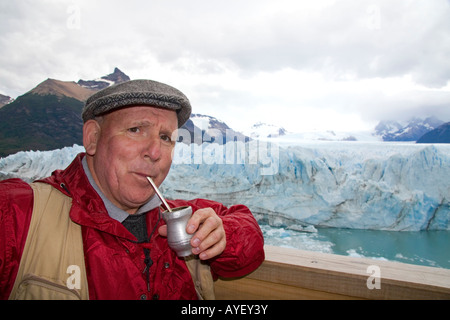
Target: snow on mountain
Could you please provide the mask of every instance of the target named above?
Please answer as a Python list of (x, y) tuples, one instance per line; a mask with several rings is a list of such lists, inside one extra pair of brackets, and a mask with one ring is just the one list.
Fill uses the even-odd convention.
[(0, 108), (6, 105), (7, 104), (8, 104), (15, 100), (14, 99), (8, 96), (0, 94)]
[(226, 123), (214, 117), (206, 115), (200, 114), (192, 114), (190, 117), (194, 124), (196, 126), (202, 130), (214, 129), (218, 129), (223, 131), (230, 128)]
[[(450, 230), (450, 204), (448, 196), (450, 192), (450, 145), (420, 145), (407, 143), (369, 142), (304, 142), (284, 148), (275, 143), (253, 140), (248, 142), (230, 142), (224, 145), (205, 143), (201, 145), (178, 143), (174, 155), (174, 163), (168, 176), (161, 188), (166, 197), (190, 199), (199, 197), (213, 199), (228, 205), (239, 203), (247, 205), (261, 222), (277, 226), (313, 226), (401, 231), (434, 230)], [(65, 168), (83, 147), (76, 146), (47, 152), (22, 152), (0, 159), (0, 179), (19, 177), (29, 181), (50, 175), (53, 170)]]
[(329, 130), (325, 131), (308, 131), (290, 132), (282, 127), (276, 125), (259, 122), (243, 132), (253, 139), (266, 140), (275, 141), (279, 143), (295, 143), (298, 141), (379, 141), (383, 140), (379, 136), (373, 135), (373, 133), (369, 131), (365, 132), (361, 131), (355, 132), (346, 132)]
[(287, 131), (282, 127), (276, 126), (276, 125), (259, 122), (255, 124), (247, 131), (249, 132), (245, 132), (248, 136), (254, 139), (263, 138), (272, 138), (282, 136), (287, 134)]
[(425, 119), (415, 117), (407, 121), (380, 121), (373, 131), (343, 132), (330, 130), (322, 131), (312, 131), (306, 132), (302, 131), (294, 132), (287, 132), (284, 128), (270, 124), (262, 123), (257, 123), (244, 132), (253, 139), (269, 139), (276, 138), (281, 141), (307, 141), (311, 140), (330, 141), (416, 141), (425, 134), (435, 129), (444, 123), (444, 122), (434, 117), (429, 117)]
[(382, 121), (375, 127), (375, 131), (374, 135), (381, 137), (383, 141), (416, 141), (420, 139), (423, 135), (435, 129), (444, 123), (444, 122), (434, 117), (429, 117), (425, 119), (415, 117), (406, 122), (388, 121)]
[(287, 145), (294, 144), (300, 141), (306, 142), (311, 141), (357, 141), (368, 142), (381, 141), (380, 137), (374, 136), (370, 131), (364, 132), (365, 131), (357, 132), (341, 132), (329, 130), (330, 131), (315, 131), (296, 133), (288, 133), (285, 135), (271, 140), (275, 141), (283, 145)]
[(106, 76), (92, 80), (79, 80), (78, 83), (79, 86), (83, 87), (88, 89), (97, 91), (103, 89), (112, 85), (124, 82), (130, 80), (129, 76), (128, 76), (119, 69), (116, 67), (114, 70), (114, 72)]
[[(190, 118), (186, 124), (181, 128), (188, 130), (191, 137), (191, 142), (196, 142), (194, 143), (200, 144), (204, 142), (215, 142), (221, 144), (225, 143), (228, 141), (248, 141), (248, 137), (241, 133), (237, 132), (232, 129), (224, 122), (214, 117), (206, 115), (198, 114), (191, 114)], [(182, 132), (179, 134), (183, 134)]]

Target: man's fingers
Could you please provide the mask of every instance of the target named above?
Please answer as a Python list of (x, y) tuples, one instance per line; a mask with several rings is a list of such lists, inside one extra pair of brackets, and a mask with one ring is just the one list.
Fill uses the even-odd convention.
[(226, 238), (222, 220), (211, 208), (204, 208), (206, 209), (201, 209), (195, 212), (189, 221), (186, 229), (188, 233), (196, 232), (191, 239), (192, 251), (195, 254), (199, 254), (200, 259), (209, 259), (220, 254), (224, 251), (226, 244)]
[(191, 243), (192, 246), (197, 249), (197, 254), (221, 242), (222, 242), (225, 237), (226, 236), (222, 233), (221, 229), (215, 229), (210, 233), (202, 240), (201, 240), (195, 236)]
[[(202, 260), (207, 260), (219, 255), (225, 250), (226, 242), (226, 240), (225, 240), (217, 243), (211, 247), (204, 251), (199, 253), (199, 258)], [(194, 248), (193, 251), (194, 253)]]
[(167, 237), (167, 225), (163, 225), (159, 227), (158, 230), (159, 234), (164, 237)]
[(215, 212), (210, 208), (206, 208), (204, 209), (200, 209), (195, 212), (194, 213), (191, 217), (187, 224), (186, 231), (191, 234), (195, 232), (199, 227), (211, 214), (210, 209), (215, 215)]

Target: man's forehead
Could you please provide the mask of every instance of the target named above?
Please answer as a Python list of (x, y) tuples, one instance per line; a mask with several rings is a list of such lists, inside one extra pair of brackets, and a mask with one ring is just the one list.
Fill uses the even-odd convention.
[(115, 121), (125, 122), (148, 121), (154, 122), (155, 121), (161, 121), (173, 123), (176, 127), (178, 122), (176, 111), (150, 106), (129, 106), (131, 107), (123, 108), (119, 109), (105, 115), (109, 119)]

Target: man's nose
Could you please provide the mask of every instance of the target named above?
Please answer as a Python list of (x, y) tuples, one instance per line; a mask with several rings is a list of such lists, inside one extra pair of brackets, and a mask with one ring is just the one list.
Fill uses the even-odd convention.
[(154, 162), (158, 161), (161, 157), (161, 139), (158, 137), (148, 139), (148, 140), (144, 146), (143, 153), (144, 158), (146, 158)]

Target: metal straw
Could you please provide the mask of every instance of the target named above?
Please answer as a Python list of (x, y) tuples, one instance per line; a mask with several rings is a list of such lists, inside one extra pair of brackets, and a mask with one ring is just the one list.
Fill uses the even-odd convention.
[(162, 195), (157, 187), (154, 183), (151, 177), (147, 177), (148, 180), (158, 196), (165, 206), (169, 212), (172, 212), (172, 210)]

